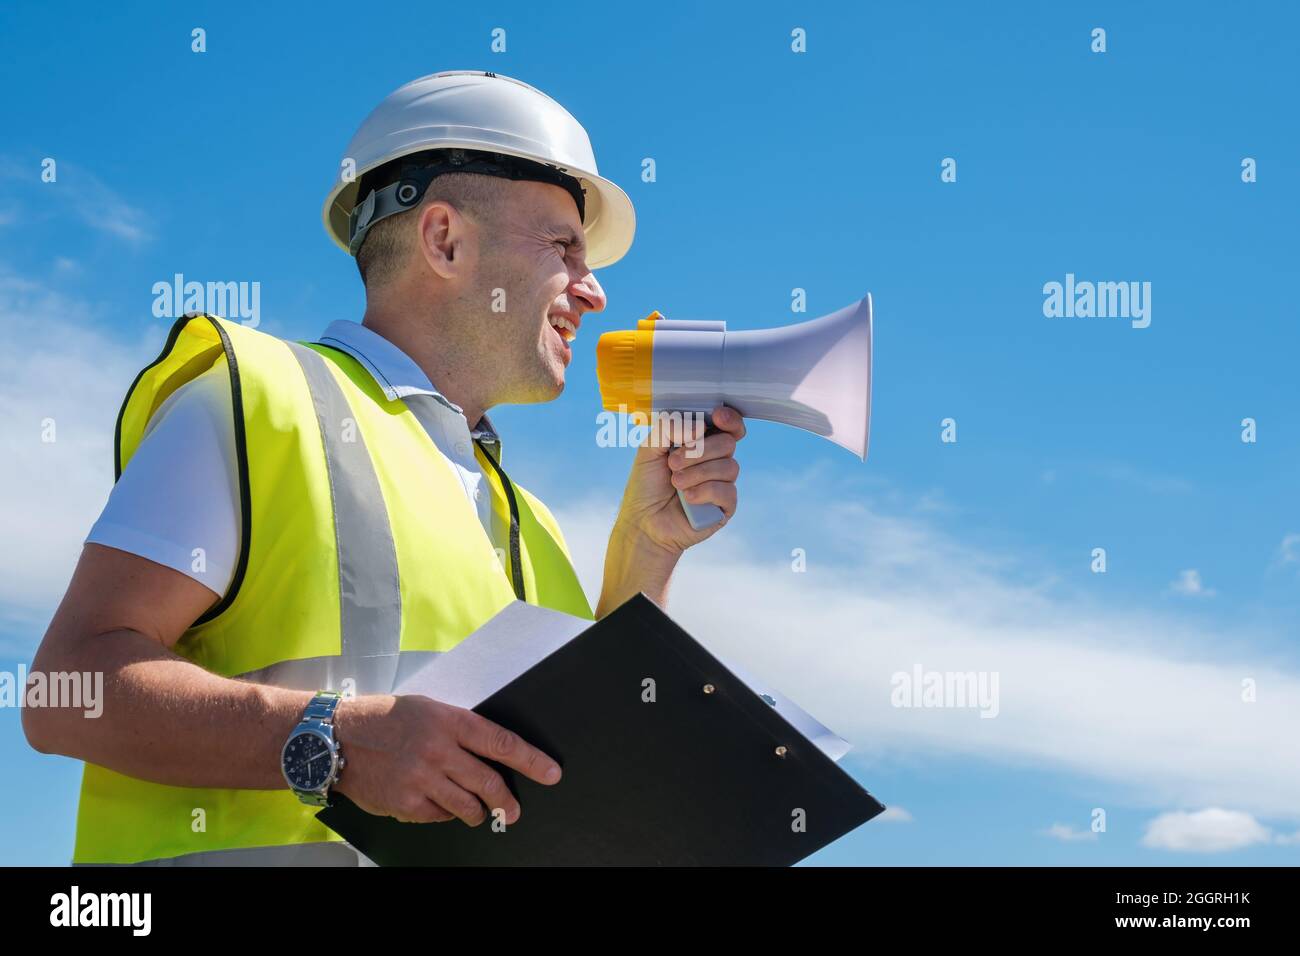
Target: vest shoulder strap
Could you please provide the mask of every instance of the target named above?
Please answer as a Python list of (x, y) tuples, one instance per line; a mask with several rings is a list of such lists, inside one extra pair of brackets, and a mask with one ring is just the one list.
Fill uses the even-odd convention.
[(274, 337), (207, 314), (189, 314), (175, 321), (159, 356), (138, 374), (129, 388), (117, 418), (114, 439), (114, 468), (116, 481), (139, 446), (149, 421), (162, 403), (179, 388), (224, 359), (229, 367), (235, 408), (237, 442), (242, 443), (241, 384), (239, 364), (235, 357), (234, 340), (254, 336), (269, 340)]

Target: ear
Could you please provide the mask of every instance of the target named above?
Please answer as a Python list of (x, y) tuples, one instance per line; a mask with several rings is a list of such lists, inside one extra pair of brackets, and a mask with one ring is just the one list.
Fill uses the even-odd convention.
[(473, 267), (474, 238), (471, 224), (449, 203), (439, 200), (426, 204), (420, 211), (418, 225), (418, 236), (420, 251), (429, 268), (438, 276), (445, 279), (463, 278)]

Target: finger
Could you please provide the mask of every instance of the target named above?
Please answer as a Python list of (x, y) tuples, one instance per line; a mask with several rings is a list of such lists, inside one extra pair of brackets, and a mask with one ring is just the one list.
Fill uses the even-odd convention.
[(657, 456), (661, 457), (666, 455), (672, 450), (673, 444), (670, 439), (671, 435), (663, 415), (658, 413), (646, 417), (641, 413), (632, 416), (632, 423), (638, 427), (649, 425), (648, 429), (638, 449), (640, 455)]
[(659, 411), (637, 420), (637, 425), (648, 425), (647, 433), (638, 450), (640, 457), (661, 458), (668, 455), (674, 448), (692, 442), (696, 442), (705, 434), (707, 427), (706, 416), (699, 412), (677, 412)]
[(390, 814), (400, 822), (415, 823), (437, 823), (450, 821), (456, 817), (443, 807), (423, 794), (414, 795), (405, 805), (398, 807), (396, 812)]
[(714, 426), (724, 432), (730, 433), (736, 440), (742, 439), (747, 433), (744, 417), (737, 410), (724, 405), (720, 405), (713, 410), (712, 417)]
[(430, 784), (431, 791), (429, 798), (471, 827), (478, 826), (487, 818), (487, 812), (479, 799), (474, 795), (443, 774), (439, 774)]
[(682, 445), (699, 441), (706, 434), (708, 427), (707, 416), (702, 412), (680, 411), (663, 411), (655, 413), (648, 441), (666, 450)]
[(702, 441), (690, 443), (674, 450), (669, 454), (668, 463), (671, 469), (675, 470), (704, 461), (731, 456), (735, 453), (737, 440), (731, 433), (720, 432), (706, 436)]
[(424, 822), (448, 822), (455, 819), (455, 815), (451, 813), (439, 804), (432, 800), (427, 800), (432, 809), (431, 818)]
[(548, 785), (557, 783), (562, 775), (559, 765), (550, 757), (501, 726), (468, 710), (462, 710), (457, 729), (457, 743), (465, 749), (515, 769), (537, 783)]
[(716, 481), (706, 481), (683, 491), (683, 495), (689, 504), (714, 504), (721, 508), (727, 518), (733, 517), (737, 508), (737, 489), (734, 482)]
[(519, 818), (521, 811), (518, 801), (510, 791), (501, 775), (487, 764), (462, 750), (463, 758), (447, 768), (447, 775), (455, 783), (468, 792), (476, 795), (489, 811), (504, 810), (506, 823), (513, 823)]
[(672, 474), (672, 484), (679, 489), (688, 489), (708, 481), (730, 482), (734, 483), (738, 476), (740, 468), (738, 461), (731, 457), (726, 457), (691, 463)]

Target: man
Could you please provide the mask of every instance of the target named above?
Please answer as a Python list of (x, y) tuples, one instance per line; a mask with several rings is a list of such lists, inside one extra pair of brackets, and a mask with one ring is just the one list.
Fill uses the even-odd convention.
[[(118, 481), (33, 663), (34, 671), (103, 671), (107, 704), (97, 721), (72, 710), (24, 709), (24, 729), (34, 748), (85, 759), (75, 863), (357, 864), (357, 854), (313, 817), (331, 791), (345, 794), (366, 810), (408, 821), (481, 823), (496, 809), (513, 823), (522, 811), (488, 757), (546, 785), (561, 780), (556, 761), (490, 720), (434, 700), (389, 693), (403, 670), (452, 647), (516, 598), (591, 618), (558, 527), (545, 505), (507, 477), (487, 410), (499, 404), (550, 401), (563, 390), (571, 346), (586, 313), (603, 311), (607, 300), (590, 268), (618, 260), (631, 244), (632, 206), (619, 188), (598, 175), (585, 130), (562, 107), (532, 87), (488, 72), (426, 76), (397, 90), (369, 116), (352, 143), (325, 208), (326, 229), (356, 256), (368, 297), (363, 322), (333, 322), (316, 344), (290, 343), (211, 316), (189, 316), (176, 323), (160, 358), (140, 373), (123, 406), (116, 435)], [(721, 407), (707, 438), (658, 427), (637, 452), (607, 550), (598, 617), (641, 590), (662, 605), (679, 555), (717, 530), (694, 531), (676, 497), (735, 513), (741, 416)]]

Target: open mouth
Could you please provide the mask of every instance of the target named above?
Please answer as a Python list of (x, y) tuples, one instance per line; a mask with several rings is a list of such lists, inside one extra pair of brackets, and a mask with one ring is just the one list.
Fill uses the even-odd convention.
[(548, 320), (552, 328), (556, 330), (563, 342), (567, 344), (572, 342), (576, 338), (577, 330), (577, 325), (565, 317), (560, 315), (552, 315), (548, 316)]

